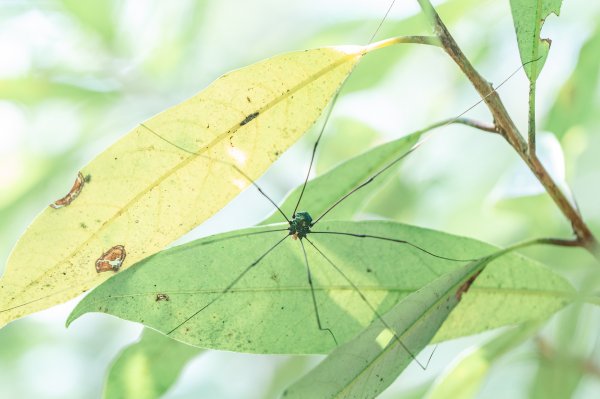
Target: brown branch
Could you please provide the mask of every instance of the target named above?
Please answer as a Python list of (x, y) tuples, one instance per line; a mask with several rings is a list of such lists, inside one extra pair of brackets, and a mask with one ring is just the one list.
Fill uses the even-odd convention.
[(585, 248), (600, 262), (600, 245), (582, 218), (578, 211), (554, 181), (534, 153), (529, 153), (527, 144), (509, 115), (498, 94), (490, 83), (483, 78), (470, 63), (451, 35), (435, 10), (428, 0), (418, 0), (419, 4), (432, 25), (436, 34), (439, 38), (445, 51), (459, 67), (480, 95), (492, 114), (496, 131), (505, 138), (527, 165), (543, 186), (548, 194), (571, 224), (578, 246)]
[(462, 124), (468, 126), (484, 131), (497, 134), (499, 133), (495, 125), (467, 118), (457, 118), (452, 122), (455, 123)]
[[(535, 80), (531, 80), (529, 87), (529, 103), (528, 126), (528, 152), (529, 156), (536, 156), (536, 96), (536, 84)], [(535, 63), (532, 64), (535, 65)]]

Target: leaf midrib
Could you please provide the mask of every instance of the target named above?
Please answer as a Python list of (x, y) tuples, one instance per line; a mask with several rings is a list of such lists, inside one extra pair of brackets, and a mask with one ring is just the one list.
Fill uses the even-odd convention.
[[(228, 136), (236, 133), (241, 126), (237, 123), (225, 132), (220, 134), (208, 144), (199, 152), (190, 154), (186, 153), (188, 157), (174, 167), (170, 169), (132, 199), (121, 209), (99, 226), (97, 230), (92, 234), (67, 256), (66, 259), (74, 257), (84, 246), (97, 237), (100, 232), (113, 221), (124, 213), (134, 204), (148, 192), (158, 186), (170, 176), (200, 156), (209, 149)], [(356, 54), (344, 54), (339, 60), (325, 67), (318, 72), (309, 77), (256, 111), (260, 114), (257, 118), (280, 102), (286, 99), (318, 79), (357, 56)], [(23, 291), (37, 284), (37, 280), (44, 278), (50, 272), (66, 261), (62, 259), (49, 268), (35, 280), (22, 287)], [(66, 289), (49, 294), (26, 303), (0, 310), (0, 312), (11, 310), (43, 300), (71, 289)], [(14, 302), (12, 300), (6, 304), (9, 305)], [(138, 129), (143, 125), (139, 124)], [(363, 55), (359, 52), (358, 56)], [(96, 281), (95, 277), (92, 281)]]
[[(398, 340), (403, 338), (425, 320), (425, 319), (439, 303), (443, 302), (454, 290), (468, 278), (466, 277), (447, 289), (438, 299), (438, 300), (432, 303), (421, 316), (408, 325), (400, 335), (397, 335), (398, 339), (392, 338), (392, 341), (369, 362), (368, 365), (358, 372), (346, 386), (335, 394), (334, 398), (340, 398), (351, 388), (355, 385), (360, 377), (367, 371), (374, 367), (381, 357), (388, 354), (391, 349), (395, 349), (399, 345)], [(452, 310), (461, 302), (458, 301), (454, 306)], [(473, 275), (477, 269), (474, 271), (469, 273), (468, 275)], [(436, 335), (433, 333), (432, 338)]]

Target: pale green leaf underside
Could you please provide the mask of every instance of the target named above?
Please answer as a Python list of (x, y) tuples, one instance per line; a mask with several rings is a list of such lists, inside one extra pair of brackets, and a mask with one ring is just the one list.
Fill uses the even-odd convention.
[(582, 46), (575, 67), (570, 76), (560, 89), (548, 113), (545, 128), (561, 138), (572, 128), (579, 126), (585, 126), (594, 123), (597, 117), (598, 101), (597, 90), (600, 79), (600, 37), (600, 25), (596, 29)]
[(439, 376), (425, 398), (430, 399), (443, 399), (447, 398), (460, 399), (467, 399), (474, 398), (485, 380), (493, 363), (508, 351), (519, 345), (532, 336), (539, 329), (540, 323), (533, 321), (509, 330), (491, 340), (480, 347), (468, 349), (464, 355), (456, 359), (441, 376)]
[(200, 353), (200, 349), (189, 346), (168, 338), (161, 334), (150, 329), (145, 329), (139, 341), (127, 347), (120, 353), (111, 366), (105, 383), (103, 395), (104, 399), (126, 399), (130, 398), (143, 399), (158, 399), (171, 387), (188, 361)]
[[(259, 353), (328, 353), (335, 345), (329, 333), (318, 331), (300, 243), (289, 238), (267, 256), (228, 293), (178, 328), (180, 324), (214, 298), (246, 268), (285, 235), (285, 231), (246, 235), (287, 227), (282, 224), (231, 232), (202, 239), (161, 252), (109, 280), (84, 298), (69, 317), (69, 323), (86, 312), (103, 312), (142, 323), (165, 333), (175, 329), (170, 335), (174, 338), (200, 347)], [(508, 324), (548, 317), (570, 301), (574, 290), (567, 281), (540, 264), (515, 254), (509, 254), (495, 261), (481, 276), (435, 337), (438, 341), (467, 335)], [(369, 301), (381, 312), (386, 311), (400, 299), (424, 286), (440, 276), (465, 264), (436, 258), (407, 245), (374, 239), (311, 233), (309, 237), (363, 292)], [(345, 342), (369, 324), (376, 317), (355, 291), (310, 244), (305, 242), (316, 291), (320, 316), (324, 325), (332, 329), (339, 342)], [(478, 241), (421, 228), (386, 221), (324, 222), (315, 225), (314, 231), (337, 231), (376, 235), (407, 240), (432, 252), (446, 257), (469, 259), (494, 252), (496, 248)], [(157, 294), (167, 294), (170, 300), (157, 301)]]
[(485, 267), (489, 263), (489, 259), (469, 263), (436, 278), (418, 291), (412, 293), (403, 299), (382, 317), (386, 323), (377, 320), (355, 338), (334, 350), (325, 360), (285, 391), (283, 397), (287, 399), (297, 399), (318, 397), (325, 399), (365, 399), (374, 398), (387, 388), (429, 342), (442, 323), (459, 302), (461, 297), (458, 293), (467, 290), (462, 286)]
[[(301, 205), (298, 211), (309, 211), (315, 218), (321, 215), (334, 203), (360, 184), (366, 181), (378, 171), (394, 160), (409, 152), (411, 148), (415, 145), (426, 130), (422, 130), (408, 135), (396, 140), (380, 145), (346, 161), (326, 173), (311, 180), (307, 184), (302, 198)], [(279, 206), (287, 216), (291, 218), (303, 186), (299, 186), (288, 194), (283, 203)], [(282, 221), (279, 212), (274, 212), (260, 224), (276, 223)], [(370, 187), (362, 190), (350, 197), (354, 199), (362, 194), (367, 195), (372, 194)], [(327, 215), (329, 219), (335, 218), (340, 215), (337, 208)], [(344, 204), (338, 208), (343, 208)]]
[(515, 28), (521, 61), (525, 64), (524, 69), (530, 81), (536, 81), (544, 64), (550, 47), (550, 39), (540, 39), (541, 30), (545, 19), (552, 13), (559, 15), (562, 0), (510, 0), (511, 9)]
[(72, 204), (59, 209), (47, 208), (34, 221), (19, 240), (9, 258), (5, 273), (0, 281), (0, 326), (19, 317), (67, 300), (107, 279), (113, 272), (96, 273), (95, 260), (114, 246), (121, 245), (127, 250), (122, 269), (160, 250), (211, 216), (249, 185), (249, 181), (231, 165), (235, 164), (251, 179), (257, 179), (275, 159), (301, 136), (314, 122), (364, 53), (362, 47), (341, 47), (309, 50), (279, 55), (222, 76), (199, 94), (139, 125), (82, 168), (82, 175), (92, 177)]

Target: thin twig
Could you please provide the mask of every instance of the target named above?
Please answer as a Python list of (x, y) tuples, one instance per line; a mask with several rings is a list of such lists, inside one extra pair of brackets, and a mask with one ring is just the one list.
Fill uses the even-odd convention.
[(456, 123), (465, 125), (484, 131), (497, 134), (499, 133), (496, 126), (495, 125), (482, 122), (467, 118), (458, 118), (452, 123)]
[(428, 0), (418, 0), (419, 4), (432, 25), (436, 34), (440, 40), (445, 51), (456, 63), (478, 92), (492, 114), (497, 131), (504, 137), (520, 156), (543, 186), (549, 195), (570, 223), (579, 246), (584, 248), (600, 262), (600, 245), (584, 221), (576, 208), (558, 186), (536, 156), (529, 156), (528, 143), (524, 140), (492, 85), (481, 76), (470, 63), (451, 35), (435, 10)]
[[(529, 157), (536, 157), (536, 115), (536, 84), (535, 80), (531, 80), (529, 88), (529, 103), (528, 126), (528, 153)], [(535, 67), (535, 63), (533, 63), (531, 68)]]
[(434, 36), (398, 36), (372, 43), (366, 46), (364, 52), (367, 53), (374, 50), (390, 46), (394, 44), (419, 44), (430, 45), (438, 47), (443, 47), (442, 43), (438, 37)]

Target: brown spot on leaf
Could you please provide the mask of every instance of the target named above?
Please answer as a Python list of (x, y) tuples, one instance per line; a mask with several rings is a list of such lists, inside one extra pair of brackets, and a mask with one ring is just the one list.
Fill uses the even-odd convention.
[(120, 245), (116, 245), (101, 255), (101, 257), (96, 261), (95, 266), (98, 273), (109, 271), (118, 272), (126, 256), (126, 252), (124, 246)]
[(49, 206), (55, 209), (58, 209), (69, 205), (78, 197), (82, 190), (86, 181), (86, 180), (80, 171), (78, 174), (73, 186), (67, 195), (60, 199), (55, 201)]
[(464, 293), (467, 292), (475, 280), (479, 275), (482, 271), (479, 271), (473, 275), (464, 283), (460, 286), (455, 295), (457, 300), (460, 301)]

